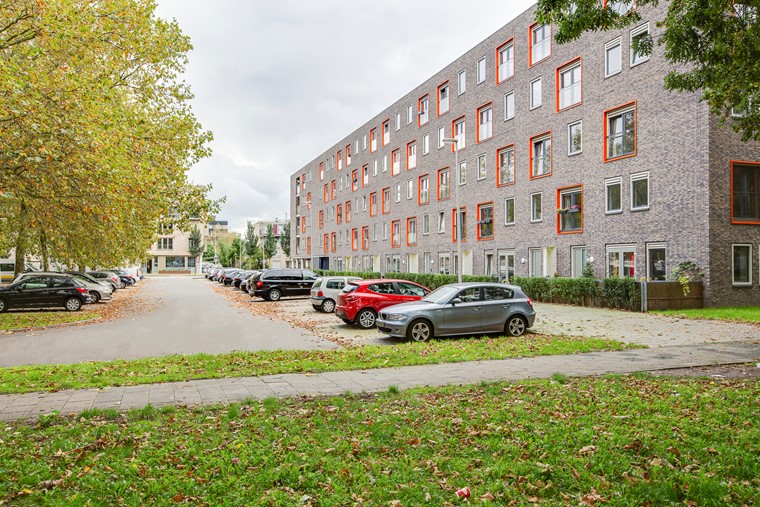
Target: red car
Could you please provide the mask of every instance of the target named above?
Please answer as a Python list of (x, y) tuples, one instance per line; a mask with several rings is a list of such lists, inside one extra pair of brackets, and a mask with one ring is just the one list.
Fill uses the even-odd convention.
[(431, 291), (425, 287), (406, 280), (384, 279), (375, 280), (350, 280), (339, 295), (335, 309), (335, 314), (347, 324), (356, 324), (365, 329), (369, 329), (375, 326), (376, 319), (380, 310), (389, 306), (407, 302), (419, 300)]

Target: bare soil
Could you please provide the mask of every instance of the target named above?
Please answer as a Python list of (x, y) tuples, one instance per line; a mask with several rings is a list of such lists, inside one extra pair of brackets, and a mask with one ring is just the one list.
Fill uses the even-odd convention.
[(694, 378), (738, 379), (743, 379), (760, 378), (760, 363), (749, 363), (745, 364), (719, 365), (688, 368), (682, 368), (656, 371), (652, 372), (653, 375), (658, 376), (687, 377)]

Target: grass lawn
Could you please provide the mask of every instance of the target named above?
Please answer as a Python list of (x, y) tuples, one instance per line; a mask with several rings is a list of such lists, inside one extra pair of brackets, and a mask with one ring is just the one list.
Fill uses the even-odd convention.
[(34, 310), (30, 311), (11, 311), (0, 314), (0, 332), (18, 329), (25, 329), (39, 327), (44, 327), (88, 320), (99, 317), (98, 313), (80, 311), (74, 312), (42, 310)]
[(468, 486), (474, 505), (685, 505), (716, 506), (760, 505), (760, 425), (758, 421), (760, 383), (753, 380), (733, 381), (685, 380), (637, 376), (547, 380), (401, 392), (396, 389), (377, 395), (359, 395), (312, 399), (269, 399), (222, 407), (142, 409), (126, 413), (90, 411), (73, 420), (50, 416), (33, 427), (18, 423), (7, 424), (0, 436), (0, 502), (22, 505), (136, 505), (375, 506), (442, 506), (458, 504), (454, 491)]
[(760, 306), (752, 307), (723, 307), (695, 309), (656, 311), (650, 313), (684, 318), (695, 319), (723, 320), (737, 322), (756, 323), (760, 323)]
[(202, 354), (186, 356), (168, 356), (128, 361), (89, 362), (66, 365), (47, 365), (0, 368), (0, 393), (16, 393), (140, 384), (214, 378), (252, 376), (288, 373), (304, 373), (389, 367), (548, 355), (560, 355), (605, 350), (620, 350), (638, 347), (609, 340), (574, 337), (527, 334), (519, 338), (501, 337), (489, 337), (465, 339), (444, 339), (421, 343), (402, 342), (393, 346), (373, 346), (346, 348), (323, 351), (283, 351), (237, 352), (216, 355)]

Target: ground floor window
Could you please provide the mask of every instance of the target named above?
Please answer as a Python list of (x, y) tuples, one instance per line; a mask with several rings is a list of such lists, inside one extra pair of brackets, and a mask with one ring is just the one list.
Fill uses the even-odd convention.
[(484, 271), (486, 276), (493, 276), (493, 264), (494, 256), (492, 251), (485, 251), (484, 267)]
[(542, 252), (540, 248), (530, 248), (529, 251), (528, 267), (529, 269), (529, 276), (534, 277), (539, 277), (543, 276), (543, 259)]
[(450, 253), (439, 253), (439, 274), (450, 274), (451, 270), (450, 257)]
[(664, 243), (653, 243), (647, 245), (647, 277), (649, 280), (662, 281), (666, 280), (667, 275), (666, 266), (666, 251)]
[(635, 257), (636, 253), (634, 245), (611, 245), (607, 247), (607, 277), (635, 277)]
[(515, 254), (513, 250), (509, 250), (507, 251), (500, 251), (498, 254), (498, 275), (500, 279), (513, 280), (515, 273)]
[(433, 261), (429, 252), (425, 252), (423, 255), (423, 272), (427, 274), (432, 273), (432, 267)]
[(748, 244), (736, 244), (732, 246), (733, 264), (732, 284), (739, 286), (746, 286), (752, 284), (752, 245)]
[(185, 261), (185, 257), (175, 256), (167, 256), (165, 259), (165, 263), (166, 269), (185, 269), (186, 264)]
[(571, 272), (573, 278), (579, 278), (583, 276), (583, 270), (586, 264), (587, 260), (587, 250), (586, 246), (575, 246), (571, 248)]

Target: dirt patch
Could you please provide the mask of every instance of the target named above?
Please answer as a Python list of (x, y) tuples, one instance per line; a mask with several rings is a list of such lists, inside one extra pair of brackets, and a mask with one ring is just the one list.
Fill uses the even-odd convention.
[(683, 368), (655, 371), (651, 373), (656, 376), (684, 377), (693, 378), (697, 377), (702, 378), (731, 379), (745, 379), (760, 378), (760, 363), (747, 363), (745, 364), (719, 365), (688, 368)]

